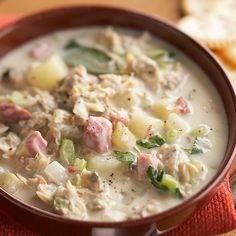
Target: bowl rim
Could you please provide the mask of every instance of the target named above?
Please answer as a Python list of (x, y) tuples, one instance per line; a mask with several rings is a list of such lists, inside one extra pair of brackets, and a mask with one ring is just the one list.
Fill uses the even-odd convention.
[[(150, 223), (154, 223), (169, 216), (179, 213), (180, 209), (184, 210), (197, 203), (215, 189), (223, 180), (228, 172), (236, 154), (236, 134), (234, 134), (235, 140), (230, 147), (228, 142), (223, 161), (214, 178), (213, 178), (199, 191), (181, 203), (165, 211), (148, 216), (140, 219), (119, 221), (115, 222), (111, 221), (102, 221), (80, 220), (68, 218), (43, 210), (22, 201), (13, 196), (1, 188), (0, 189), (0, 195), (15, 205), (27, 211), (47, 219), (68, 224), (78, 224), (87, 226), (112, 228), (136, 226)], [(191, 37), (181, 31), (172, 23), (153, 14), (146, 13), (141, 11), (128, 8), (107, 6), (105, 5), (96, 5), (92, 4), (87, 5), (83, 5), (61, 6), (63, 7), (54, 8), (33, 13), (12, 22), (0, 28), (0, 38), (17, 28), (23, 26), (31, 21), (48, 16), (58, 15), (60, 12), (69, 11), (76, 11), (80, 9), (87, 9), (113, 11), (129, 14), (137, 15), (137, 16), (155, 21), (160, 23), (168, 28), (173, 30), (177, 33), (188, 39), (188, 40), (211, 60), (215, 67), (221, 74), (225, 81), (230, 92), (230, 98), (233, 102), (235, 116), (236, 114), (236, 104), (235, 93), (231, 83), (226, 74), (219, 61), (213, 53), (205, 46), (199, 43)], [(226, 119), (229, 120), (228, 114)], [(18, 47), (14, 47), (11, 51)], [(184, 53), (187, 58), (189, 56)], [(176, 45), (172, 44), (170, 45), (174, 46)], [(221, 100), (222, 102), (222, 98), (220, 94)], [(219, 95), (218, 88), (217, 90)]]

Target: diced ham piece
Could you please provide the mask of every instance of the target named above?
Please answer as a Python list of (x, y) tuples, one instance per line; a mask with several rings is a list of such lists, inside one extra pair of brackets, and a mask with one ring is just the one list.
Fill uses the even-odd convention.
[(5, 121), (3, 122), (10, 123), (14, 123), (18, 122), (22, 120), (27, 120), (31, 118), (31, 113), (27, 110), (17, 105), (10, 103), (2, 103), (4, 104), (0, 104), (0, 117)]
[(34, 156), (38, 153), (46, 153), (47, 141), (42, 137), (40, 132), (38, 131), (34, 131), (28, 135), (24, 141), (25, 148), (29, 155)]
[(158, 164), (158, 161), (156, 155), (153, 154), (141, 153), (138, 158), (137, 161), (137, 167), (138, 175), (139, 179), (143, 179), (146, 175), (147, 170), (149, 166), (154, 166), (152, 167), (156, 168)]
[(42, 60), (46, 58), (49, 54), (50, 53), (50, 49), (48, 44), (44, 42), (44, 43), (39, 44), (35, 46), (35, 47), (31, 49), (30, 54), (31, 57), (37, 60)]
[(68, 172), (72, 174), (77, 173), (79, 171), (79, 167), (77, 166), (68, 166)]
[(190, 109), (186, 100), (181, 96), (177, 99), (176, 104), (179, 110), (182, 114), (186, 114), (190, 112)]
[(112, 123), (107, 119), (103, 117), (98, 117), (90, 116), (84, 125), (83, 138), (83, 140), (86, 146), (94, 150), (99, 153), (103, 154), (107, 152), (111, 147), (112, 126)]
[(126, 125), (129, 123), (129, 119), (128, 115), (115, 113), (116, 112), (111, 111), (109, 114), (109, 117), (112, 122), (117, 122), (119, 121)]

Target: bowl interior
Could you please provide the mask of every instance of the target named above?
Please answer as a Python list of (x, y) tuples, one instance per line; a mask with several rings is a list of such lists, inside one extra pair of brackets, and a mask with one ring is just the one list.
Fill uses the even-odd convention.
[[(37, 14), (27, 17), (0, 30), (0, 58), (15, 48), (32, 39), (59, 30), (83, 26), (102, 25), (115, 25), (143, 31), (148, 31), (157, 37), (173, 45), (196, 63), (208, 76), (218, 91), (224, 104), (228, 119), (229, 132), (228, 145), (224, 159), (221, 164), (215, 178), (203, 189), (192, 197), (180, 205), (162, 213), (139, 220), (115, 223), (109, 222), (102, 223), (98, 222), (92, 222), (93, 225), (104, 226), (121, 226), (149, 222), (153, 222), (175, 213), (187, 207), (200, 199), (208, 193), (222, 181), (233, 159), (233, 155), (235, 147), (236, 137), (236, 103), (233, 89), (226, 75), (221, 67), (210, 52), (210, 51), (200, 45), (192, 39), (169, 24), (159, 19), (151, 17), (135, 12), (120, 9), (91, 6), (85, 7), (80, 7), (57, 9), (42, 13)], [(45, 212), (36, 208), (20, 202), (12, 197), (4, 191), (0, 189), (0, 194), (17, 204), (26, 209), (50, 218), (56, 218), (61, 221), (65, 219), (54, 214)], [(74, 220), (66, 219), (68, 221), (72, 222)], [(83, 224), (87, 222), (79, 221)]]

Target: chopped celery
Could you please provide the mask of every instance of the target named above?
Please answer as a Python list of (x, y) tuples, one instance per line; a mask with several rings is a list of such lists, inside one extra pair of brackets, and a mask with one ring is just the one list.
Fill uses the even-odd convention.
[(73, 165), (78, 166), (79, 167), (79, 171), (82, 172), (84, 168), (85, 169), (87, 166), (87, 161), (83, 159), (76, 158)]
[(77, 174), (73, 176), (70, 180), (73, 185), (77, 186), (81, 186), (82, 182), (81, 184), (81, 178), (80, 174)]
[(210, 129), (207, 125), (203, 124), (200, 125), (196, 128), (192, 130), (190, 134), (192, 135), (190, 136), (196, 137), (201, 136), (199, 137), (207, 136), (209, 134), (210, 130)]
[(171, 191), (177, 188), (178, 183), (177, 182), (175, 178), (170, 175), (166, 174), (164, 174), (162, 179), (161, 182), (164, 186), (168, 187)]
[(172, 63), (173, 63), (174, 52), (170, 52), (166, 50), (162, 50), (156, 49), (158, 50), (154, 50), (150, 52), (148, 52), (148, 56), (154, 60), (161, 68), (164, 68)]
[(179, 135), (179, 131), (175, 129), (168, 129), (166, 132), (165, 137), (167, 142), (173, 142), (178, 139)]
[(8, 100), (13, 103), (23, 107), (27, 106), (28, 102), (27, 100), (21, 92), (17, 91), (13, 91), (9, 96), (8, 94)]
[(69, 204), (69, 200), (62, 197), (55, 197), (53, 204), (55, 210), (59, 211), (63, 208), (68, 208)]
[(75, 161), (76, 155), (74, 145), (72, 140), (67, 139), (63, 139), (62, 138), (61, 143), (59, 150), (60, 161), (63, 165), (67, 166), (69, 165), (73, 165)]

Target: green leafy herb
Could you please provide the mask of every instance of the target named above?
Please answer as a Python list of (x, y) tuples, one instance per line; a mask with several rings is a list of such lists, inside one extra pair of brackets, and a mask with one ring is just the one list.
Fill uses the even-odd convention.
[(160, 170), (158, 171), (156, 170), (151, 166), (150, 165), (147, 171), (147, 174), (151, 181), (152, 182), (156, 182), (154, 181), (161, 182), (164, 174), (164, 170)]
[(137, 140), (136, 143), (138, 145), (145, 148), (150, 149), (156, 147), (158, 147), (162, 145), (166, 142), (160, 135), (157, 134), (151, 137), (147, 140)]
[(11, 71), (13, 71), (9, 68), (7, 69), (3, 72), (1, 77), (4, 82), (9, 82), (10, 80)]
[(101, 51), (97, 49), (84, 46), (81, 45), (74, 40), (70, 40), (65, 46), (65, 49), (67, 49), (65, 60), (67, 64), (74, 67), (80, 65), (84, 65), (89, 72), (95, 74), (116, 73), (118, 73), (118, 69), (116, 64), (108, 55)]
[(73, 39), (72, 39), (69, 41), (68, 42), (65, 46), (64, 48), (66, 49), (77, 48), (79, 47), (79, 44)]
[(193, 146), (192, 151), (191, 149), (191, 154), (198, 154), (203, 153), (203, 150), (197, 147), (198, 146)]
[(153, 143), (155, 143), (159, 145), (160, 146), (161, 146), (167, 142), (159, 135), (157, 134), (153, 136), (148, 139)]
[(183, 194), (181, 192), (179, 188), (175, 188), (173, 192), (176, 196), (176, 197), (180, 198), (183, 198)]
[[(147, 172), (147, 176), (152, 185), (159, 190), (165, 192), (169, 192), (173, 194), (177, 197), (179, 198), (183, 198), (183, 194), (181, 193), (180, 189), (175, 186), (177, 186), (177, 182), (175, 181), (173, 177), (166, 177), (170, 175), (165, 175), (164, 170), (161, 170), (157, 171), (154, 167), (150, 166), (149, 165)], [(162, 180), (166, 179), (165, 180), (165, 181)], [(167, 179), (168, 178), (170, 179)]]
[(114, 151), (114, 153), (117, 159), (118, 160), (122, 162), (124, 162), (128, 164), (129, 166), (134, 162), (136, 157), (135, 156), (133, 153), (129, 152)]
[(192, 148), (188, 149), (183, 149), (186, 151), (190, 153), (191, 154), (198, 154), (203, 153), (203, 149), (199, 144), (198, 138), (195, 138), (193, 144)]
[(136, 144), (147, 149), (150, 149), (155, 147), (159, 147), (159, 145), (155, 143), (150, 142), (146, 140), (138, 140), (137, 139)]

